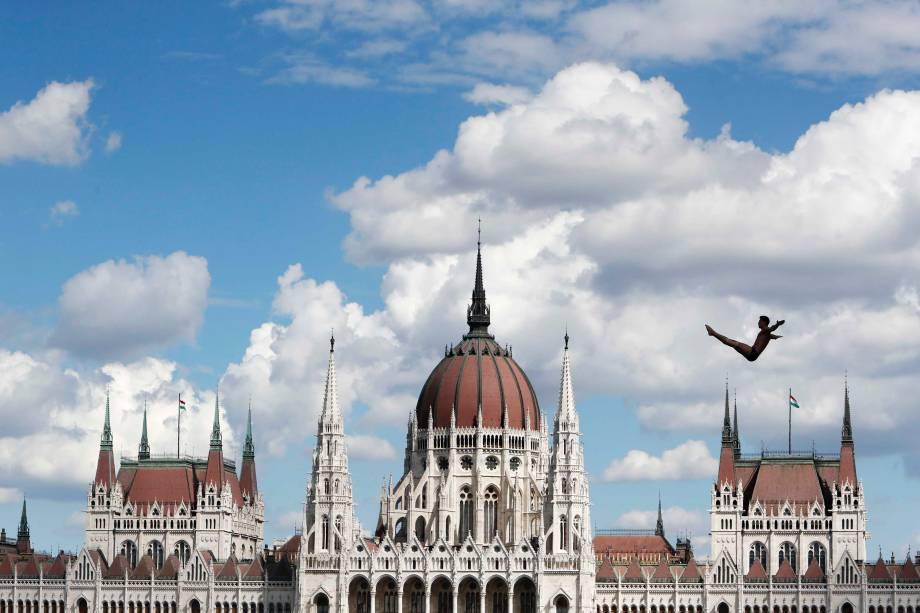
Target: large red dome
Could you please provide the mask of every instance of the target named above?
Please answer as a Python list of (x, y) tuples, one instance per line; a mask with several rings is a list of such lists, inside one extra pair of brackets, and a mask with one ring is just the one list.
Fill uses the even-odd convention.
[[(489, 333), (490, 311), (485, 299), (482, 277), (481, 253), (477, 253), (476, 279), (471, 304), (468, 309), (469, 331), (458, 344), (450, 348), (429, 376), (420, 394), (416, 409), (418, 428), (427, 428), (430, 412), (436, 429), (450, 427), (452, 409), (456, 410), (456, 427), (476, 427), (480, 405), (482, 409), (482, 427), (540, 430), (540, 412), (537, 398), (527, 376), (508, 351), (500, 346)], [(507, 406), (507, 424), (503, 422)]]

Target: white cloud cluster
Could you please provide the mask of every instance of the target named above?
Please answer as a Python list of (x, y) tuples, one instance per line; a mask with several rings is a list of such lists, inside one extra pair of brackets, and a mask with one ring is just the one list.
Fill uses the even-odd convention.
[(206, 259), (179, 251), (165, 257), (155, 256), (138, 257), (133, 261), (109, 260), (79, 273), (65, 283), (59, 301), (59, 321), (53, 336), (53, 343), (78, 354), (105, 357), (118, 356), (136, 356), (147, 350), (167, 345), (178, 340), (192, 341), (203, 320), (210, 280)]
[(29, 103), (17, 102), (5, 112), (0, 113), (0, 163), (8, 163), (19, 160), (27, 160), (50, 165), (77, 165), (88, 155), (88, 136), (92, 128), (86, 116), (91, 102), (91, 91), (94, 85), (92, 80), (68, 83), (52, 82), (39, 91)]
[(105, 149), (106, 153), (113, 153), (121, 148), (123, 138), (121, 133), (117, 131), (111, 131), (108, 135), (106, 139), (105, 145)]
[(664, 450), (660, 456), (655, 456), (645, 451), (636, 449), (631, 450), (622, 458), (614, 459), (603, 472), (602, 477), (604, 481), (614, 482), (648, 480), (676, 480), (712, 478), (716, 471), (718, 464), (717, 460), (712, 456), (706, 443), (699, 440), (690, 440), (674, 448)]
[[(846, 0), (821, 0), (814, 2), (735, 0), (693, 3), (682, 0), (612, 0), (600, 3), (572, 0), (513, 1), (395, 0), (377, 1), (281, 0), (274, 6), (254, 14), (255, 22), (295, 35), (323, 30), (322, 44), (331, 38), (342, 41), (341, 70), (358, 71), (380, 81), (397, 81), (400, 86), (430, 86), (439, 82), (461, 83), (466, 79), (512, 79), (519, 83), (533, 83), (570, 64), (590, 60), (614, 61), (622, 65), (646, 65), (651, 62), (697, 63), (724, 60), (750, 60), (771, 69), (818, 77), (891, 74), (895, 71), (915, 73), (920, 69), (920, 43), (914, 33), (920, 29), (920, 8), (909, 0), (882, 2), (853, 2)], [(356, 30), (365, 37), (357, 48), (349, 48)], [(394, 56), (403, 69), (393, 70)], [(386, 62), (373, 62), (386, 56)]]
[[(202, 452), (207, 446), (213, 415), (214, 392), (198, 391), (187, 381), (176, 376), (177, 364), (160, 359), (146, 358), (130, 363), (112, 362), (92, 370), (80, 373), (63, 365), (58, 354), (32, 355), (0, 349), (0, 419), (7, 425), (0, 439), (0, 480), (10, 492), (23, 491), (28, 495), (44, 494), (52, 496), (82, 488), (92, 479), (103, 422), (106, 390), (111, 394), (111, 416), (117, 456), (135, 454), (139, 440), (144, 402), (148, 408), (148, 431), (152, 452), (161, 453), (175, 450), (177, 417), (176, 396), (181, 392), (190, 408), (183, 417), (183, 452)], [(231, 458), (238, 446), (233, 429), (227, 422), (227, 408), (222, 406), (223, 440)], [(241, 407), (232, 417), (232, 423), (242, 423), (245, 416)], [(189, 440), (192, 432), (199, 438)]]
[[(912, 455), (911, 380), (918, 375), (920, 324), (913, 291), (920, 276), (917, 204), (920, 200), (920, 93), (885, 90), (859, 104), (846, 105), (805, 132), (788, 153), (766, 153), (752, 144), (735, 141), (727, 130), (713, 140), (688, 139), (682, 98), (663, 78), (645, 80), (613, 66), (590, 63), (564, 69), (529, 100), (465, 120), (451, 149), (437, 152), (426, 165), (374, 180), (363, 178), (331, 199), (351, 216), (352, 231), (344, 245), (352, 260), (389, 265), (382, 289), (387, 308), (380, 316), (406, 346), (431, 347), (446, 330), (457, 330), (468, 291), (467, 267), (476, 217), (484, 217), (486, 284), (498, 337), (511, 343), (544, 395), (551, 398), (557, 364), (558, 331), (566, 320), (572, 331), (578, 381), (588, 391), (624, 395), (646, 428), (713, 433), (721, 424), (720, 381), (727, 371), (738, 388), (742, 419), (761, 426), (756, 436), (769, 444), (784, 431), (782, 390), (793, 384), (807, 400), (795, 421), (795, 436), (808, 448), (812, 437), (832, 449), (842, 409), (842, 374), (849, 367), (859, 439), (869, 450), (896, 449)], [(756, 317), (763, 313), (788, 320), (783, 335), (754, 366), (704, 335), (704, 322), (734, 337), (754, 338)], [(861, 413), (858, 399), (873, 403)]]

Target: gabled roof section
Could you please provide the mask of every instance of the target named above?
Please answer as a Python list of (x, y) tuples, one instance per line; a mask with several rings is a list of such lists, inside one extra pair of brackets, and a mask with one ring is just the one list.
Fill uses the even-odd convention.
[(694, 558), (690, 558), (683, 573), (680, 578), (682, 582), (698, 582), (702, 580), (702, 575)]
[(256, 556), (248, 566), (248, 567), (242, 575), (244, 580), (259, 580), (263, 579), (264, 569), (261, 556)]
[(920, 573), (918, 573), (917, 569), (909, 555), (908, 555), (905, 560), (904, 564), (899, 569), (898, 577), (900, 581), (920, 581)]
[(624, 577), (624, 580), (631, 581), (641, 581), (646, 579), (642, 571), (637, 557), (633, 557), (629, 565), (626, 570)]
[(152, 557), (148, 554), (146, 554), (140, 558), (136, 567), (131, 575), (131, 578), (140, 580), (149, 579), (155, 570), (155, 566)]
[(767, 580), (768, 576), (759, 558), (755, 560), (745, 578), (751, 580)]
[(651, 578), (657, 580), (664, 580), (673, 581), (674, 577), (666, 560), (663, 559), (653, 573)]
[(813, 558), (806, 571), (803, 578), (810, 580), (820, 580), (825, 578), (825, 574), (818, 563), (817, 558)]
[(758, 471), (751, 496), (751, 501), (759, 501), (770, 511), (777, 514), (787, 502), (797, 510), (807, 512), (815, 501), (824, 501), (824, 495), (814, 461), (810, 460), (772, 460), (764, 459)]
[(774, 576), (774, 580), (796, 580), (797, 576), (795, 572), (791, 566), (788, 560), (783, 560)]
[(879, 557), (876, 563), (868, 570), (868, 578), (872, 580), (890, 581), (892, 577), (885, 563), (881, 557)]

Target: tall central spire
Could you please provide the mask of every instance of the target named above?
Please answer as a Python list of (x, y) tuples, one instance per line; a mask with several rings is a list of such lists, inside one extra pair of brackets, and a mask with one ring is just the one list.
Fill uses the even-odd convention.
[(219, 390), (218, 390), (215, 397), (214, 416), (210, 445), (211, 450), (222, 450), (222, 439), (219, 416)]
[(486, 301), (486, 295), (484, 289), (481, 250), (481, 219), (480, 221), (480, 229), (478, 230), (477, 247), (477, 259), (474, 288), (472, 294), (471, 304), (468, 308), (467, 319), (469, 327), (469, 335), (484, 336), (488, 336), (488, 328), (490, 324), (490, 309)]
[(851, 422), (851, 414), (848, 390), (848, 382), (845, 381), (845, 401), (843, 422), (842, 429), (842, 444), (853, 444), (853, 436)]
[(724, 407), (724, 413), (722, 433), (722, 443), (723, 447), (729, 447), (733, 448), (734, 444), (730, 411), (728, 383), (726, 379)]
[(575, 407), (575, 402), (568, 349), (569, 341), (569, 336), (567, 330), (564, 337), (564, 344), (563, 363), (561, 377), (558, 410), (556, 418), (556, 428), (560, 428), (560, 423), (569, 424), (564, 427), (572, 427), (577, 428), (577, 415)]
[(335, 340), (333, 334), (330, 338), (330, 347), (325, 390), (324, 395), (323, 408), (321, 418), (323, 421), (336, 422), (341, 419), (341, 414), (338, 402), (337, 391), (337, 384), (334, 348)]
[(150, 455), (150, 449), (148, 440), (147, 421), (147, 411), (146, 400), (145, 403), (143, 416), (141, 440), (140, 441), (138, 455), (138, 459), (149, 459)]
[(254, 458), (255, 454), (252, 432), (252, 423), (251, 400), (247, 417), (247, 427), (244, 445), (243, 454), (243, 458)]
[(110, 396), (108, 390), (106, 392), (106, 399), (104, 425), (101, 440), (101, 449), (111, 451), (113, 448), (113, 439), (110, 421)]

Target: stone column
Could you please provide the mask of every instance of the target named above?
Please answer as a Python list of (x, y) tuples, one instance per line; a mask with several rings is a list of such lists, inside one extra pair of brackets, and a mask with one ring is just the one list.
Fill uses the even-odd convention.
[(376, 590), (372, 589), (371, 588), (370, 595), (370, 602), (369, 613), (375, 613), (376, 599)]
[(397, 610), (396, 608), (397, 613), (402, 613), (403, 596), (403, 592), (400, 588), (400, 590), (397, 590)]
[(430, 586), (426, 586), (425, 590), (424, 603), (424, 607), (423, 609), (424, 613), (430, 613), (431, 590)]

